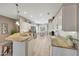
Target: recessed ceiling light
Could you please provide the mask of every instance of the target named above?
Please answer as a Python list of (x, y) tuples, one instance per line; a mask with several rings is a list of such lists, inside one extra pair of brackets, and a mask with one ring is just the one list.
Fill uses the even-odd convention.
[(40, 17), (41, 16), (44, 14), (40, 13)]
[(24, 12), (22, 13), (27, 14), (29, 12)]
[(32, 15), (31, 17), (33, 17)]

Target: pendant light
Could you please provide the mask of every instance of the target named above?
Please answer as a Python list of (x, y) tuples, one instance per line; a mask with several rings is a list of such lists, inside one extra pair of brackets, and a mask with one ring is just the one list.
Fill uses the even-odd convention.
[(20, 26), (18, 25), (20, 25), (19, 22), (19, 6), (20, 5), (16, 4), (17, 12), (17, 16), (16, 25)]

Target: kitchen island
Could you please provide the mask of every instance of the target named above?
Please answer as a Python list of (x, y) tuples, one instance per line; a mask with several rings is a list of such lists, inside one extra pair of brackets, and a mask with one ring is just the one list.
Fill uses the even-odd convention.
[(69, 40), (68, 41), (64, 38), (60, 37), (52, 37), (51, 35), (51, 46), (50, 55), (53, 56), (77, 56), (77, 44), (73, 44), (73, 42)]
[(6, 38), (6, 40), (9, 40), (13, 42), (13, 56), (27, 56), (28, 54), (28, 40), (29, 42), (32, 38), (32, 33), (30, 32), (26, 32), (22, 33), (16, 33)]

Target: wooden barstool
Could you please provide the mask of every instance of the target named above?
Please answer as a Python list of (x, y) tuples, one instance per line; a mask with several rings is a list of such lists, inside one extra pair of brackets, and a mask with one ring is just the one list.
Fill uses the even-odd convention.
[[(13, 43), (11, 41), (7, 41), (7, 40), (0, 40), (0, 45), (2, 47), (1, 56), (7, 56), (8, 55), (8, 56), (12, 56), (13, 48), (12, 48)], [(9, 54), (9, 55), (8, 55)]]

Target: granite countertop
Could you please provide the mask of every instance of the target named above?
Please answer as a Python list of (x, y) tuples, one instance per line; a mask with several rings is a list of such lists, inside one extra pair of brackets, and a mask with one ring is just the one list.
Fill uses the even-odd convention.
[(64, 38), (62, 37), (50, 36), (51, 40), (51, 45), (54, 47), (64, 48), (71, 49), (77, 49), (76, 44), (74, 45), (72, 41), (68, 40), (68, 41)]
[(12, 42), (7, 40), (2, 39), (4, 40), (0, 40), (0, 46), (10, 44)]
[(16, 33), (7, 37), (6, 40), (8, 40), (18, 42), (25, 42), (23, 41), (28, 40), (32, 37), (32, 33), (30, 32), (26, 32), (22, 33)]
[(61, 48), (72, 49), (77, 50), (77, 48), (73, 47), (75, 46), (71, 47), (67, 47), (57, 46), (52, 44), (53, 47), (57, 47)]

